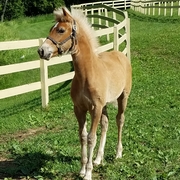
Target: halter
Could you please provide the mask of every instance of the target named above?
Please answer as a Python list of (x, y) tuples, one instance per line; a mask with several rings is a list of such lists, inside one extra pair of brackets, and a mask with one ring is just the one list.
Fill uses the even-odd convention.
[(69, 47), (69, 51), (71, 51), (75, 43), (76, 44), (77, 44), (76, 35), (76, 31), (77, 27), (76, 29), (76, 23), (74, 19), (72, 27), (72, 31), (69, 37), (68, 37), (64, 40), (60, 42), (58, 42), (49, 36), (46, 38), (52, 41), (53, 43), (54, 44), (55, 44), (58, 49), (58, 54), (62, 54), (63, 52), (60, 47), (69, 40), (71, 39), (72, 40), (72, 44), (70, 48)]

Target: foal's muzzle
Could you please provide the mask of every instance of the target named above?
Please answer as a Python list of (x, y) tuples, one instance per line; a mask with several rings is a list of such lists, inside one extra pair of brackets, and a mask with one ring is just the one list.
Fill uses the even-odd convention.
[(52, 52), (48, 51), (42, 47), (41, 47), (38, 49), (38, 53), (41, 59), (49, 60), (51, 57)]

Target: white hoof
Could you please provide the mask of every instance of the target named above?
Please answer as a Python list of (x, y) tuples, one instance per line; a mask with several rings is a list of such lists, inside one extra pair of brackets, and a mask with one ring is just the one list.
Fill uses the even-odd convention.
[(85, 180), (91, 180), (93, 179), (89, 176), (86, 176), (82, 179)]
[(96, 166), (97, 166), (101, 164), (101, 161), (100, 160), (96, 160), (92, 163)]
[(118, 153), (120, 154), (116, 154), (116, 159), (121, 158), (122, 158), (122, 153)]
[(85, 175), (85, 171), (83, 170), (81, 170), (79, 174), (79, 176), (83, 178)]

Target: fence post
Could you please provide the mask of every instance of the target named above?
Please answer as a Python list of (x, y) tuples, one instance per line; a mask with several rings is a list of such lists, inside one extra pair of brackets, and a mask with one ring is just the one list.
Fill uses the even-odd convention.
[(153, 9), (153, 17), (155, 14), (155, 7), (154, 9), (155, 3), (154, 2), (152, 3)]
[[(40, 59), (40, 68), (41, 84), (41, 95), (42, 103), (42, 107), (45, 108), (48, 106), (49, 100), (49, 96), (48, 81), (48, 70), (47, 61), (42, 59)], [(41, 46), (43, 42), (43, 39), (39, 39), (39, 45)]]
[[(94, 13), (94, 9), (92, 7), (91, 11), (91, 15), (95, 14)], [(91, 20), (91, 24), (94, 24), (94, 17), (92, 17)]]
[(167, 2), (165, 2), (164, 5), (164, 16), (166, 16), (166, 10)]
[(173, 16), (173, 1), (171, 1), (171, 4), (170, 15)]
[(160, 5), (161, 7), (161, 2), (158, 3), (159, 7), (158, 14), (159, 16), (161, 11)]
[(126, 17), (126, 23), (127, 21), (126, 25), (126, 29), (127, 41), (127, 45), (126, 43), (127, 49), (127, 56), (130, 61), (131, 59), (130, 46), (130, 18)]
[(114, 45), (113, 43), (114, 47), (114, 50), (118, 51), (119, 50), (118, 37), (118, 30), (117, 26), (114, 26)]
[[(116, 14), (117, 13), (113, 12), (113, 19), (115, 19), (116, 21), (117, 17), (116, 19)], [(114, 23), (114, 27), (116, 24), (117, 23)]]
[[(106, 8), (105, 11), (105, 17), (108, 17), (108, 12)], [(110, 37), (108, 33), (107, 35), (106, 38), (107, 36), (107, 41), (111, 40), (110, 39)], [(109, 27), (109, 21), (106, 20), (106, 26)]]
[(145, 9), (144, 10), (144, 14), (147, 14), (147, 3), (144, 4)]
[[(98, 15), (101, 15), (101, 10), (102, 9), (98, 8)], [(99, 18), (99, 25), (101, 25), (101, 18)], [(99, 29), (101, 29), (100, 27)]]

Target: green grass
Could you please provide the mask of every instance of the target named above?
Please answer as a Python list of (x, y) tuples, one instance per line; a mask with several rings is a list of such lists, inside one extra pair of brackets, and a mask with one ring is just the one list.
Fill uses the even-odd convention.
[[(107, 143), (105, 149), (104, 166), (94, 167), (93, 174), (93, 178), (98, 180), (102, 179), (111, 180), (176, 180), (180, 178), (180, 113), (180, 77), (180, 56), (179, 52), (180, 32), (180, 25), (172, 20), (164, 21), (147, 21), (146, 17), (135, 14), (131, 14), (131, 58), (133, 70), (133, 85), (126, 112), (126, 119), (123, 131), (123, 142), (124, 150), (122, 159), (115, 160), (115, 153), (117, 138), (117, 130), (115, 120), (117, 110), (113, 106), (109, 106), (109, 128), (107, 136)], [(43, 179), (69, 179), (79, 179), (78, 174), (80, 167), (80, 145), (78, 135), (78, 125), (73, 112), (73, 106), (69, 95), (70, 83), (69, 82), (50, 87), (50, 101), (48, 109), (41, 109), (40, 91), (5, 99), (0, 101), (0, 179), (16, 179), (25, 178), (42, 180)], [(37, 31), (46, 31), (41, 29), (43, 23), (45, 27), (51, 26), (51, 20), (41, 18), (41, 26), (38, 26), (38, 18), (35, 22), (29, 19), (27, 20), (30, 28), (27, 28), (28, 35), (29, 39), (36, 38), (32, 26), (36, 25)], [(4, 24), (4, 29), (10, 29), (17, 32), (21, 24), (19, 21), (13, 30), (13, 26)], [(63, 66), (52, 69), (52, 76), (55, 70), (57, 73), (63, 71)], [(21, 33), (16, 33), (18, 39), (24, 38), (27, 34)], [(9, 85), (18, 82), (16, 75), (13, 83), (9, 81)], [(0, 86), (6, 87), (7, 78)], [(49, 30), (44, 34), (38, 36), (45, 37)], [(67, 70), (71, 70), (71, 65), (68, 65)], [(100, 134), (100, 129), (98, 129), (98, 138)], [(9, 39), (13, 38), (10, 32)]]

